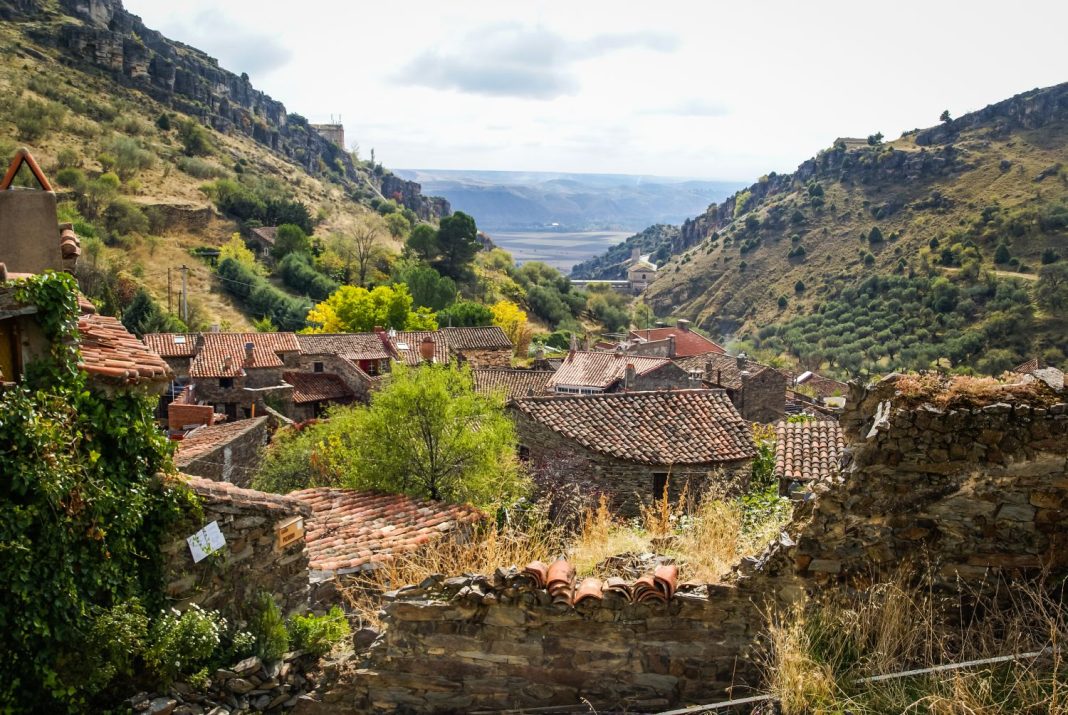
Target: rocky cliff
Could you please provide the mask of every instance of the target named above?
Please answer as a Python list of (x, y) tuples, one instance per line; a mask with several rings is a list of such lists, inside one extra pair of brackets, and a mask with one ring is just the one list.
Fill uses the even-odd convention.
[(247, 75), (237, 75), (218, 66), (218, 61), (199, 50), (170, 39), (144, 25), (140, 18), (127, 11), (119, 0), (60, 0), (55, 4), (41, 0), (0, 0), (0, 18), (24, 24), (26, 33), (38, 43), (58, 49), (61, 61), (81, 69), (107, 72), (116, 82), (142, 91), (158, 101), (222, 132), (239, 132), (291, 160), (315, 176), (335, 175), (355, 189), (370, 183), (386, 197), (394, 197), (425, 220), (449, 214), (450, 209), (445, 199), (422, 196), (420, 184), (403, 180), (388, 173), (380, 177), (357, 165), (349, 154), (318, 133), (301, 115), (288, 113), (283, 104), (253, 87)]

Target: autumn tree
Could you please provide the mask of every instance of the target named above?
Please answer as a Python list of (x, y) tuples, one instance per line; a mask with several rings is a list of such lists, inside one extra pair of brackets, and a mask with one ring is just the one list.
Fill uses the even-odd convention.
[(516, 303), (506, 300), (502, 300), (493, 305), (491, 309), (493, 316), (493, 324), (501, 328), (505, 334), (514, 345), (514, 355), (519, 356), (525, 356), (532, 336), (532, 332), (527, 321), (527, 314)]
[(377, 326), (402, 330), (435, 330), (437, 325), (432, 312), (425, 308), (412, 310), (413, 300), (405, 284), (400, 284), (393, 286), (378, 286), (371, 290), (354, 286), (342, 286), (325, 300), (315, 305), (308, 313), (307, 320), (310, 325), (308, 332), (323, 333), (370, 332)]

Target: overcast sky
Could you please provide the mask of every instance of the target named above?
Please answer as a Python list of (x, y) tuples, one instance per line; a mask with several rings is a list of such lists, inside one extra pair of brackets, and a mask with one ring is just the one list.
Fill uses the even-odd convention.
[(1068, 23), (1068, 2), (956, 2), (899, 0), (881, 3), (797, 1), (664, 2), (404, 0), (400, 2), (217, 0), (126, 0), (127, 8), (170, 37), (203, 49), (235, 73), (248, 72), (254, 85), (316, 123), (341, 115), (348, 142), (393, 168), (530, 170), (644, 174), (749, 180), (771, 171), (789, 171), (840, 136), (865, 136), (878, 130), (893, 138), (906, 129), (934, 124), (944, 108), (956, 116), (1028, 89), (1068, 81), (1063, 32)]

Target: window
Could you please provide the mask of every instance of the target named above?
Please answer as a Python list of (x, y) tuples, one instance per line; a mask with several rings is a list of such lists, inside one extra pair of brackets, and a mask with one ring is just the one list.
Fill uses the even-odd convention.
[(233, 378), (219, 378), (219, 387), (228, 389), (233, 387)]
[(667, 491), (668, 475), (667, 473), (653, 473), (653, 497), (657, 500), (662, 500), (665, 496)]
[(316, 373), (322, 373), (324, 370), (324, 362), (314, 362), (313, 367), (313, 371)]

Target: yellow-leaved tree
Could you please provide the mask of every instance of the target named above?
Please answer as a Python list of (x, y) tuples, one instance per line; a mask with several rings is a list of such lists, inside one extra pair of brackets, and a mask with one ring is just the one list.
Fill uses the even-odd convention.
[(532, 335), (531, 329), (527, 321), (527, 314), (516, 303), (506, 300), (500, 300), (491, 307), (494, 318), (493, 323), (501, 328), (514, 346), (514, 355), (526, 357)]
[(219, 261), (220, 263), (227, 258), (231, 258), (241, 265), (260, 275), (264, 274), (264, 266), (256, 260), (254, 252), (247, 247), (237, 232), (232, 234), (231, 239), (220, 247)]

